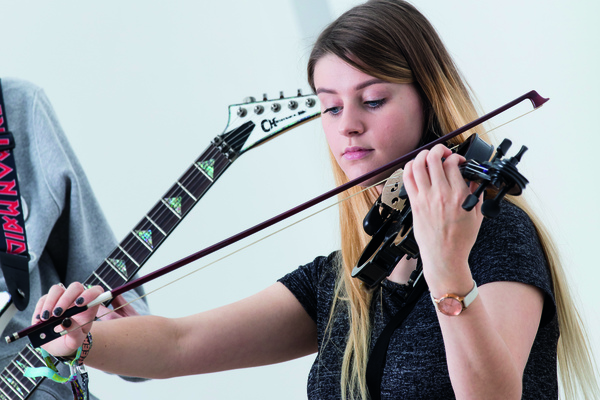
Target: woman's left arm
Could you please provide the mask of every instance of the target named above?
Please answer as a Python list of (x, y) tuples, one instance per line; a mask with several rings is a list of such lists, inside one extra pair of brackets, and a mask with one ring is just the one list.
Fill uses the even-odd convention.
[[(513, 282), (495, 282), (482, 285), (477, 298), (459, 316), (448, 316), (437, 311), (438, 318), (442, 332), (450, 377), (455, 394), (458, 399), (485, 398), (520, 399), (522, 394), (522, 376), (540, 322), (544, 298), (541, 290), (529, 285)], [(421, 152), (414, 160), (405, 166), (403, 179), (412, 207), (415, 237), (419, 245), (424, 275), (432, 295), (437, 299), (449, 293), (463, 296), (470, 292), (473, 286), (473, 280), (468, 262), (469, 254), (475, 242), (483, 217), (481, 213), (481, 201), (470, 213), (462, 209), (462, 203), (471, 190), (465, 183), (457, 165), (465, 160), (439, 144), (430, 151)]]

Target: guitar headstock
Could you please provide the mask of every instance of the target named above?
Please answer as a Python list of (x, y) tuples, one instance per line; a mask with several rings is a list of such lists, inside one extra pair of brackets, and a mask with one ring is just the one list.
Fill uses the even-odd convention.
[(229, 117), (228, 124), (223, 134), (216, 137), (213, 143), (225, 146), (228, 157), (234, 158), (251, 149), (264, 143), (282, 133), (303, 123), (321, 116), (318, 98), (315, 94), (303, 95), (298, 89), (298, 95), (291, 97), (285, 97), (281, 91), (279, 98), (269, 100), (265, 94), (260, 102), (250, 96), (245, 103), (234, 104), (229, 106)]

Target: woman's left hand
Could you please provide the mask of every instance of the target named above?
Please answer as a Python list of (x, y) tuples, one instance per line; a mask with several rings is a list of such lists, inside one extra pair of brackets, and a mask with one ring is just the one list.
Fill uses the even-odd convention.
[(465, 161), (464, 157), (453, 153), (444, 145), (437, 145), (429, 151), (421, 151), (414, 160), (406, 164), (403, 175), (404, 184), (412, 206), (414, 234), (419, 247), (425, 276), (432, 294), (439, 296), (448, 293), (469, 293), (473, 284), (468, 262), (468, 256), (475, 242), (483, 217), (481, 213), (481, 200), (472, 211), (465, 211), (461, 205), (474, 188), (467, 185), (459, 170), (458, 166)]

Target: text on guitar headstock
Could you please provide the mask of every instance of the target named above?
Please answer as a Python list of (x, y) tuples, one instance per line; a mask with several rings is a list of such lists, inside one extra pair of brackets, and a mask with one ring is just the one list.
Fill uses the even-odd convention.
[(244, 103), (229, 105), (229, 118), (227, 127), (223, 134), (216, 136), (212, 142), (229, 160), (233, 160), (243, 153), (272, 139), (282, 133), (290, 129), (320, 116), (320, 109), (317, 95), (302, 95), (299, 89), (297, 95), (292, 97), (284, 97), (283, 92), (280, 92), (279, 98), (269, 100), (265, 94), (260, 102), (251, 97), (246, 98)]

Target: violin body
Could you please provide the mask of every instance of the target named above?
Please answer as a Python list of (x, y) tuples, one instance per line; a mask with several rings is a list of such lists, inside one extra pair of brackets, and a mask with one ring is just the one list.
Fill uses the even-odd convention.
[[(411, 205), (402, 182), (402, 170), (397, 170), (386, 182), (380, 196), (363, 220), (363, 228), (372, 238), (364, 250), (352, 272), (352, 276), (359, 279), (369, 288), (374, 288), (384, 279), (389, 276), (395, 267), (402, 258), (419, 259), (419, 247), (414, 237)], [(497, 193), (494, 197), (485, 200), (482, 206), (482, 214), (490, 219), (499, 215), (501, 199), (507, 194), (518, 196), (529, 182), (517, 169), (516, 166), (527, 149), (524, 145), (517, 155), (508, 159), (503, 158), (511, 144), (507, 139), (503, 141), (490, 161), (494, 148), (474, 134), (458, 147), (455, 152), (465, 157), (467, 161), (459, 167), (462, 175), (466, 181), (474, 182), (479, 185), (475, 191), (466, 198), (462, 206), (467, 211), (472, 210), (479, 200), (481, 194), (487, 189), (492, 189)], [(422, 274), (415, 274), (408, 283), (413, 286)]]

